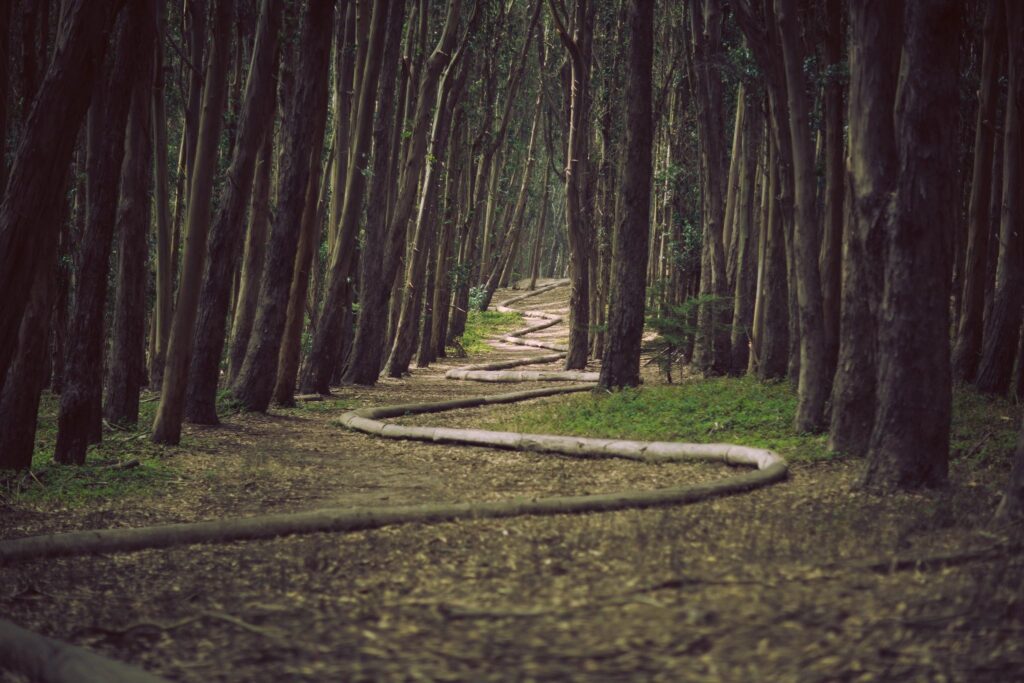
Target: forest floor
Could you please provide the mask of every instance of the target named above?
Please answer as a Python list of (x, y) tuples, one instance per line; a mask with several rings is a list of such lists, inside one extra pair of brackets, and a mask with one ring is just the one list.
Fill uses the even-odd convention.
[[(348, 534), (323, 533), (270, 540), (24, 562), (0, 568), (0, 615), (30, 629), (182, 681), (371, 680), (955, 681), (1024, 681), (1024, 559), (1016, 543), (988, 525), (1006, 465), (957, 466), (946, 490), (878, 497), (854, 490), (860, 462), (822, 455), (793, 459), (788, 481), (756, 491), (680, 507), (608, 513), (406, 525)], [(183, 446), (158, 450), (153, 482), (137, 492), (67, 501), (11, 495), (0, 497), (0, 539), (71, 529), (137, 526), (319, 508), (487, 500), (653, 488), (727, 477), (730, 468), (709, 464), (653, 465), (379, 439), (346, 430), (332, 422), (344, 409), (511, 391), (508, 386), (444, 380), (444, 371), (460, 365), (538, 353), (498, 343), (486, 356), (447, 360), (371, 388), (340, 387), (331, 399), (266, 414), (231, 414), (219, 428), (187, 426)], [(409, 418), (414, 423), (458, 426), (505, 421), (527, 407), (495, 407)], [(532, 309), (565, 310), (567, 290), (562, 287), (521, 304)], [(568, 334), (561, 324), (536, 335), (561, 342)], [(652, 365), (644, 372), (647, 386), (662, 382)], [(539, 406), (558, 406), (566, 396), (529, 402)], [(19, 681), (14, 674), (0, 672), (0, 681)], [(1004, 416), (1016, 426), (1020, 411)], [(499, 290), (498, 303), (514, 294)]]

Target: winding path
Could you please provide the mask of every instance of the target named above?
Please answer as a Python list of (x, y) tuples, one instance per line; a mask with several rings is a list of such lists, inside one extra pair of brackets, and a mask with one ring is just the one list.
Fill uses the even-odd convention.
[[(676, 442), (648, 442), (450, 428), (399, 425), (384, 421), (391, 418), (513, 402), (595, 389), (598, 372), (510, 370), (517, 367), (555, 362), (564, 357), (564, 347), (526, 337), (559, 324), (563, 317), (542, 311), (522, 311), (524, 317), (542, 321), (501, 337), (502, 342), (547, 350), (555, 353), (452, 369), (446, 375), (447, 379), (489, 382), (566, 381), (574, 384), (445, 401), (366, 408), (345, 413), (337, 421), (348, 428), (381, 437), (493, 447), (587, 458), (620, 458), (647, 463), (707, 461), (754, 468), (744, 473), (705, 484), (649, 490), (478, 503), (431, 504), (368, 508), (359, 510), (333, 508), (214, 521), (121, 529), (101, 529), (36, 536), (0, 541), (0, 564), (47, 557), (130, 551), (190, 544), (271, 538), (284, 535), (333, 531), (355, 531), (408, 523), (438, 523), (452, 520), (595, 512), (685, 504), (756, 489), (786, 478), (787, 463), (772, 451), (727, 444), (696, 444)], [(160, 679), (84, 650), (21, 629), (11, 622), (0, 620), (0, 665), (49, 681), (156, 681)], [(510, 305), (566, 284), (559, 282), (504, 302), (497, 310), (511, 311)]]
[[(269, 538), (293, 534), (363, 530), (408, 523), (437, 523), (461, 519), (596, 512), (686, 504), (763, 487), (786, 478), (788, 466), (780, 456), (768, 450), (728, 444), (703, 444), (602, 439), (441, 427), (405, 426), (384, 421), (390, 418), (507, 403), (594, 389), (595, 372), (508, 371), (509, 367), (557, 361), (565, 352), (559, 345), (524, 338), (527, 334), (559, 324), (561, 317), (538, 311), (526, 311), (523, 315), (544, 321), (504, 336), (502, 341), (559, 352), (498, 363), (465, 367), (449, 371), (449, 378), (483, 381), (565, 380), (585, 383), (437, 402), (365, 408), (344, 413), (337, 422), (351, 429), (386, 438), (492, 447), (564, 455), (582, 458), (619, 458), (648, 463), (707, 461), (754, 468), (747, 472), (705, 484), (649, 490), (478, 503), (426, 504), (354, 509), (334, 508), (202, 522), (169, 524), (136, 528), (100, 529), (41, 535), (0, 541), (0, 563), (58, 556), (131, 551), (199, 543), (216, 543)], [(560, 282), (505, 302), (498, 310), (513, 310), (507, 306), (564, 284)]]

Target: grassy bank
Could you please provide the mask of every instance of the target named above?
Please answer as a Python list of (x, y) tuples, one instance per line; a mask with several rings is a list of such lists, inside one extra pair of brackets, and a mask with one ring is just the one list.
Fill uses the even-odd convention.
[[(792, 460), (821, 460), (841, 455), (828, 451), (826, 434), (798, 434), (792, 428), (797, 402), (796, 394), (786, 382), (762, 383), (751, 378), (714, 378), (688, 381), (680, 385), (648, 387), (611, 393), (577, 394), (544, 401), (510, 407), (480, 428), (527, 432), (644, 440), (669, 440), (702, 443), (725, 442), (771, 449)], [(1015, 441), (1020, 414), (1019, 408), (1005, 400), (980, 395), (968, 389), (958, 389), (955, 395), (951, 442), (951, 459), (973, 466), (1004, 465)]]

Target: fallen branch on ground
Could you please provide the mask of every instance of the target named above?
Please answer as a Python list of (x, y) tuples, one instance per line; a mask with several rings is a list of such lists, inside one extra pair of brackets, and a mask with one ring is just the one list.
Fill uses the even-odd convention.
[(0, 668), (20, 673), (32, 680), (44, 683), (162, 683), (164, 679), (134, 667), (101, 656), (86, 649), (58, 641), (26, 630), (9, 621), (0, 619)]

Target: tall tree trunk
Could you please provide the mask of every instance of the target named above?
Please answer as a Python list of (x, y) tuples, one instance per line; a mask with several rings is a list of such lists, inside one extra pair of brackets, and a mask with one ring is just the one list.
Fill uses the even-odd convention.
[(587, 0), (577, 0), (575, 10), (575, 25), (571, 36), (566, 25), (553, 1), (549, 0), (559, 35), (570, 56), (570, 75), (567, 85), (569, 101), (569, 124), (565, 173), (566, 203), (566, 220), (568, 231), (570, 278), (570, 333), (565, 365), (567, 371), (585, 368), (588, 356), (590, 296), (589, 279), (589, 260), (592, 236), (586, 220), (587, 209), (585, 188), (587, 171), (586, 163), (589, 151), (590, 77), (593, 19), (593, 12)]
[[(391, 288), (384, 284), (383, 269), (384, 254), (389, 247), (387, 199), (389, 194), (389, 177), (394, 174), (390, 169), (394, 160), (391, 131), (401, 113), (395, 106), (395, 90), (392, 85), (396, 79), (404, 5), (393, 4), (393, 14), (389, 17), (384, 49), (384, 63), (387, 68), (380, 78), (380, 93), (377, 115), (373, 130), (373, 162), (367, 212), (366, 238), (358, 259), (360, 303), (357, 328), (351, 344), (350, 360), (344, 372), (344, 381), (373, 386), (379, 374), (385, 349), (380, 337), (386, 325)], [(351, 315), (342, 320), (342, 334), (346, 336), (351, 327)], [(343, 303), (349, 308), (352, 298), (352, 291), (350, 287)]]
[(838, 366), (833, 388), (829, 448), (858, 457), (867, 454), (876, 408), (876, 340), (882, 292), (882, 242), (890, 211), (889, 202), (895, 187), (898, 160), (893, 115), (900, 56), (903, 14), (903, 3), (890, 0), (852, 0), (850, 4), (849, 178), (850, 203), (849, 224), (844, 234), (841, 327)]
[(267, 130), (263, 139), (254, 175), (250, 213), (249, 228), (247, 232), (236, 313), (233, 320), (229, 353), (228, 383), (233, 384), (243, 363), (257, 307), (265, 255), (266, 240), (270, 219), (270, 196), (272, 181), (271, 174), (273, 163), (273, 130)]
[(449, 140), (449, 150), (447, 155), (449, 166), (445, 181), (444, 214), (442, 218), (442, 231), (438, 244), (434, 275), (434, 288), (431, 306), (432, 313), (430, 330), (424, 333), (430, 339), (421, 361), (417, 364), (421, 366), (434, 361), (437, 357), (445, 357), (445, 331), (447, 325), (451, 292), (451, 279), (456, 262), (453, 256), (454, 240), (457, 218), (455, 207), (458, 201), (460, 184), (467, 165), (463, 148), (461, 147), (465, 122), (464, 109), (458, 106), (452, 133)]
[(627, 19), (630, 37), (627, 59), (625, 164), (621, 188), (624, 219), (615, 232), (614, 284), (610, 301), (607, 342), (602, 361), (599, 384), (606, 389), (636, 386), (640, 383), (640, 348), (644, 322), (645, 278), (647, 267), (647, 249), (650, 230), (651, 174), (653, 133), (652, 106), (653, 23), (654, 3), (647, 0), (631, 0), (627, 8)]
[(152, 125), (154, 152), (154, 180), (156, 223), (156, 260), (155, 297), (149, 363), (149, 386), (154, 389), (162, 385), (163, 370), (173, 311), (172, 230), (170, 221), (169, 192), (167, 165), (167, 120), (165, 100), (165, 84), (166, 78), (164, 62), (165, 21), (163, 3), (156, 2), (156, 12), (155, 77), (152, 108), (153, 121)]
[[(206, 54), (206, 45), (208, 41), (208, 0), (185, 0), (183, 39), (188, 41), (189, 57), (188, 62), (182, 67), (187, 70), (189, 78), (188, 96), (185, 102), (185, 127), (182, 134), (182, 151), (183, 173), (178, 196), (178, 211), (175, 219), (176, 229), (180, 227), (191, 200), (192, 179), (196, 166), (196, 153), (201, 125), (201, 111), (204, 89), (204, 67), (209, 58)], [(215, 37), (215, 40), (228, 41), (228, 33)]]
[[(30, 290), (37, 270), (55, 257), (56, 239), (50, 252), (40, 247), (37, 237), (39, 229), (56, 231), (60, 228), (55, 219), (64, 189), (54, 178), (61, 177), (69, 165), (79, 129), (89, 103), (94, 84), (100, 75), (110, 33), (123, 0), (67, 0), (64, 9), (64, 20), (60, 28), (54, 57), (35, 101), (36, 105), (25, 123), (23, 136), (11, 167), (3, 203), (0, 207), (0, 292), (25, 292)], [(21, 320), (28, 298), (15, 296), (0, 308), (0, 382), (2, 386), (16, 349)]]
[(793, 234), (797, 297), (799, 312), (800, 354), (799, 395), (795, 425), (798, 432), (820, 432), (826, 425), (825, 411), (832, 380), (826, 360), (821, 280), (818, 267), (819, 241), (815, 207), (816, 187), (813, 147), (809, 136), (808, 113), (809, 108), (803, 71), (803, 55), (799, 45), (799, 39), (796, 0), (775, 0), (776, 11), (784, 58), (793, 158), (795, 209)]
[(1024, 43), (1020, 40), (1024, 26), (1024, 8), (1014, 1), (1006, 0), (1006, 13), (1009, 60), (1007, 103), (1003, 147), (1003, 192), (998, 262), (991, 309), (985, 321), (982, 354), (975, 383), (978, 390), (987, 393), (1006, 394), (1010, 386), (1022, 316), (1021, 308), (1024, 297), (1024, 238), (1021, 234), (1021, 215), (1020, 190), (1024, 161), (1024, 139), (1021, 129), (1024, 104)]
[[(37, 270), (25, 314), (22, 318), (17, 356), (0, 394), (0, 469), (28, 469), (31, 465), (34, 452), (40, 397), (45, 385), (45, 369), (49, 349), (47, 341), (54, 328), (50, 323), (54, 309), (59, 264), (52, 258), (49, 263), (41, 265)], [(68, 203), (63, 200), (54, 218), (62, 223), (66, 220)], [(51, 231), (42, 234), (42, 240), (57, 240), (59, 236)], [(41, 249), (51, 251), (53, 245), (43, 244)], [(69, 181), (65, 178), (63, 185), (67, 186)]]
[(281, 170), (278, 207), (271, 230), (261, 284), (260, 303), (244, 361), (238, 376), (232, 387), (232, 392), (247, 410), (265, 411), (269, 405), (276, 377), (277, 364), (286, 318), (288, 301), (310, 168), (313, 140), (307, 133), (318, 115), (316, 103), (325, 103), (328, 77), (333, 9), (333, 0), (311, 0), (305, 12), (299, 45), (300, 59), (294, 96), (286, 115), (283, 147), (286, 152)]
[(6, 186), (8, 176), (7, 153), (8, 128), (10, 117), (10, 71), (9, 66), (11, 47), (11, 15), (14, 3), (10, 1), (0, 3), (0, 195)]
[[(209, 251), (199, 298), (193, 341), (194, 350), (190, 363), (185, 402), (185, 417), (192, 423), (217, 424), (216, 396), (220, 375), (220, 366), (225, 340), (231, 279), (240, 258), (245, 214), (250, 198), (257, 160), (265, 141), (272, 139), (277, 83), (277, 46), (283, 7), (283, 0), (262, 0), (257, 30), (240, 118), (238, 134), (219, 207), (208, 237)], [(253, 269), (245, 273), (246, 292), (238, 297), (250, 321), (255, 302), (252, 279)], [(262, 250), (264, 238), (257, 233), (253, 249)], [(257, 232), (258, 210), (254, 208), (253, 232)], [(265, 218), (261, 226), (265, 235)]]
[(700, 304), (693, 357), (695, 365), (705, 374), (724, 374), (729, 368), (730, 329), (724, 318), (724, 299), (729, 295), (724, 242), (724, 220), (726, 191), (722, 184), (728, 181), (725, 163), (724, 120), (720, 72), (713, 64), (722, 59), (724, 52), (722, 45), (722, 16), (719, 0), (698, 0), (694, 6), (692, 31), (696, 64), (697, 101), (700, 138), (703, 219), (701, 249), (700, 295), (708, 300)]
[(761, 286), (761, 296), (764, 308), (763, 315), (764, 322), (759, 347), (760, 356), (757, 363), (757, 375), (761, 380), (780, 379), (786, 376), (789, 351), (789, 302), (786, 267), (785, 229), (780, 196), (781, 172), (778, 162), (778, 146), (770, 141), (769, 165), (769, 205), (767, 215), (764, 271)]
[(352, 111), (355, 55), (355, 18), (357, 1), (349, 0), (344, 8), (339, 7), (337, 15), (339, 20), (336, 38), (334, 109), (334, 136), (335, 158), (331, 180), (331, 205), (327, 232), (328, 258), (333, 254), (337, 239), (343, 205), (347, 174), (349, 166), (349, 156), (351, 132), (349, 123)]
[[(952, 226), (956, 223), (955, 152), (946, 135), (958, 128), (958, 51), (948, 49), (960, 39), (960, 0), (917, 0), (906, 3), (905, 34), (895, 112), (899, 164), (891, 220), (885, 224), (884, 255), (885, 275), (879, 327), (877, 409), (863, 484), (870, 489), (910, 488), (942, 485), (947, 478), (951, 407), (952, 403), (949, 337), (950, 267), (952, 250)], [(1009, 24), (1019, 36), (1024, 9), (1015, 0), (1009, 0)]]
[(973, 381), (980, 359), (982, 343), (986, 266), (990, 227), (990, 202), (996, 121), (1000, 64), (1005, 35), (1002, 29), (1004, 3), (1000, 0), (988, 0), (983, 31), (983, 52), (980, 76), (979, 101), (975, 131), (973, 173), (969, 206), (969, 230), (964, 270), (962, 303), (953, 356), (953, 370), (955, 378), (962, 381)]
[(210, 226), (212, 192), (227, 93), (226, 81), (230, 58), (230, 30), (234, 0), (215, 0), (214, 18), (211, 33), (211, 48), (206, 70), (198, 137), (190, 180), (186, 239), (183, 257), (183, 265), (165, 362), (160, 401), (153, 427), (152, 440), (157, 443), (177, 444), (180, 438), (199, 302), (202, 273), (206, 259)]
[(819, 265), (821, 275), (824, 324), (825, 374), (831, 380), (836, 370), (839, 345), (841, 294), (841, 263), (844, 217), (845, 173), (843, 131), (843, 84), (838, 74), (842, 67), (843, 29), (842, 14), (843, 4), (841, 0), (827, 0), (824, 12), (827, 25), (825, 39), (826, 82), (824, 88), (824, 135), (825, 157), (824, 218)]
[(320, 224), (318, 206), (318, 191), (322, 174), (322, 158), (327, 110), (327, 93), (325, 89), (319, 93), (325, 101), (314, 103), (314, 110), (317, 114), (308, 131), (313, 140), (313, 147), (310, 162), (310, 172), (305, 203), (302, 212), (301, 227), (289, 297), (283, 337), (278, 359), (277, 372), (273, 394), (274, 403), (284, 406), (293, 406), (296, 381), (299, 369), (302, 331), (305, 322), (308, 287), (313, 258), (320, 241)]
[[(436, 99), (436, 116), (430, 126), (430, 158), (443, 162), (450, 112), (446, 110), (446, 103), (456, 77), (457, 60), (463, 52), (463, 46), (453, 57), (461, 6), (461, 0), (450, 0), (444, 29), (440, 40), (425, 64), (419, 88), (409, 156), (407, 160), (405, 180), (416, 185), (415, 179), (424, 174), (422, 197), (417, 215), (412, 243), (412, 252), (406, 272), (406, 280), (395, 335), (387, 368), (388, 375), (398, 378), (406, 373), (415, 350), (415, 337), (419, 321), (419, 306), (421, 300), (427, 253), (427, 234), (435, 228), (432, 218), (437, 196), (439, 163), (426, 163), (426, 136), (432, 100)], [(405, 223), (409, 220), (404, 204), (399, 204), (395, 219)], [(385, 276), (389, 267), (385, 263)]]
[[(359, 231), (359, 223), (366, 186), (364, 170), (368, 167), (372, 125), (378, 84), (381, 74), (386, 37), (385, 32), (391, 2), (385, 0), (374, 4), (364, 70), (360, 79), (360, 88), (354, 115), (357, 119), (353, 128), (349, 166), (346, 176), (346, 186), (336, 246), (332, 255), (319, 325), (314, 336), (310, 354), (300, 380), (300, 391), (329, 394), (330, 380), (343, 359), (340, 341), (343, 335), (343, 327), (351, 291), (351, 278), (355, 271), (356, 244)], [(391, 9), (404, 14), (404, 7)], [(390, 83), (384, 81), (382, 87), (390, 87)]]
[(757, 278), (757, 257), (759, 249), (759, 235), (755, 226), (754, 213), (757, 205), (755, 187), (763, 123), (760, 117), (759, 105), (751, 96), (737, 102), (737, 106), (746, 109), (741, 137), (739, 167), (734, 211), (735, 223), (735, 276), (731, 333), (730, 374), (741, 375), (747, 370), (752, 335)]
[(96, 87), (89, 114), (88, 191), (87, 218), (82, 242), (81, 261), (65, 365), (65, 385), (61, 397), (54, 461), (66, 464), (84, 464), (87, 446), (101, 439), (100, 396), (102, 381), (104, 318), (108, 279), (108, 271), (117, 206), (118, 182), (122, 165), (125, 133), (135, 69), (142, 46), (136, 42), (139, 3), (133, 11), (119, 19), (114, 53), (109, 61), (107, 77)]
[(117, 288), (115, 296), (111, 347), (107, 370), (104, 416), (112, 424), (134, 424), (138, 421), (139, 389), (145, 382), (145, 347), (146, 267), (150, 218), (150, 189), (153, 167), (152, 100), (155, 54), (157, 0), (140, 0), (142, 18), (136, 29), (141, 47), (136, 73), (136, 81), (132, 86), (130, 111), (125, 152), (120, 181), (120, 204), (117, 211), (116, 228), (119, 235)]

